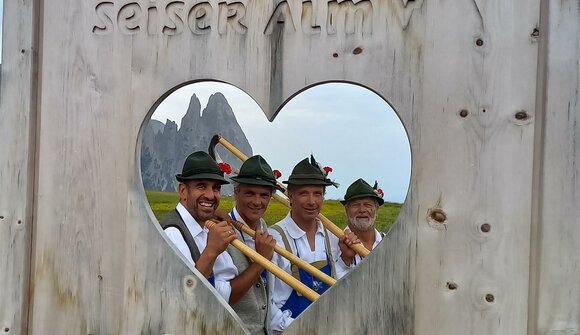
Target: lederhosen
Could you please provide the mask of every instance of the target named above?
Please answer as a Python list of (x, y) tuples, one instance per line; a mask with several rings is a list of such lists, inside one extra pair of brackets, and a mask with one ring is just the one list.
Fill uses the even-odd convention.
[[(182, 218), (177, 209), (173, 209), (175, 210), (169, 212), (161, 219), (160, 224), (163, 230), (172, 227), (178, 229), (186, 243), (190, 251), (191, 256), (194, 262), (197, 262), (200, 257), (200, 252), (197, 246), (191, 233), (185, 224)], [(211, 285), (215, 287), (215, 281), (214, 276), (213, 269), (208, 279)]]
[[(261, 276), (237, 302), (231, 305), (232, 309), (236, 312), (244, 324), (251, 334), (268, 334), (268, 305), (269, 299), (266, 279)], [(227, 251), (230, 255), (237, 269), (240, 274), (248, 268), (254, 262), (237, 249), (228, 245)], [(232, 219), (236, 220), (233, 210), (229, 213)], [(245, 243), (243, 231), (239, 230), (242, 237), (241, 241)], [(261, 274), (264, 275), (265, 271)]]
[[(324, 293), (329, 287), (329, 285), (312, 276), (312, 275), (294, 264), (291, 264), (292, 275), (304, 284), (319, 294)], [(289, 297), (281, 308), (281, 310), (290, 310), (294, 319), (312, 303), (312, 302), (293, 289)], [(330, 244), (327, 231), (325, 228), (325, 235), (326, 261), (317, 261), (310, 264), (324, 273), (336, 279), (336, 275), (334, 262), (330, 254)], [(283, 240), (285, 248), (290, 252), (293, 253), (288, 239), (282, 228), (278, 225), (270, 226), (279, 233)], [(296, 251), (296, 256), (300, 257), (295, 240), (293, 240)]]

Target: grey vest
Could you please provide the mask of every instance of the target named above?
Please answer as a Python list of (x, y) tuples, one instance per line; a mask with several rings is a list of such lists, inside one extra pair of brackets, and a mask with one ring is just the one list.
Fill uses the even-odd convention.
[(200, 256), (200, 251), (195, 242), (191, 233), (185, 224), (176, 208), (175, 210), (168, 212), (159, 222), (163, 230), (171, 227), (175, 228), (179, 230), (187, 245), (190, 251), (193, 261), (196, 263)]
[[(231, 305), (232, 309), (236, 312), (244, 324), (251, 334), (268, 334), (269, 318), (268, 319), (269, 307), (267, 289), (266, 283), (259, 277), (257, 282), (253, 284), (249, 290), (235, 303)], [(236, 248), (230, 245), (227, 250), (240, 274), (244, 271), (251, 265), (252, 261)]]

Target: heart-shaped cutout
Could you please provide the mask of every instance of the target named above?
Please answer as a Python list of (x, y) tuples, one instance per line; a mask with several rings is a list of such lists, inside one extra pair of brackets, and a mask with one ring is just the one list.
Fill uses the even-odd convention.
[[(348, 185), (360, 177), (372, 183), (374, 178), (378, 180), (386, 200), (398, 203), (403, 201), (408, 188), (410, 176), (410, 151), (408, 139), (400, 121), (388, 104), (373, 92), (359, 86), (339, 83), (321, 85), (302, 92), (286, 103), (273, 122), (268, 121), (258, 106), (247, 94), (231, 85), (213, 82), (188, 85), (176, 91), (160, 104), (143, 136), (141, 157), (142, 175), (145, 189), (160, 189), (166, 191), (175, 189), (174, 176), (180, 169), (186, 155), (195, 150), (206, 150), (212, 133), (221, 133), (250, 157), (252, 152), (262, 154), (275, 169), (283, 171), (285, 180), (296, 163), (311, 152), (316, 154), (317, 159), (332, 166), (331, 178), (343, 183), (339, 189), (327, 188), (326, 199), (335, 199), (324, 204), (323, 212), (342, 228), (348, 223), (344, 210), (337, 199), (343, 199)], [(179, 197), (150, 192), (148, 196), (153, 210), (158, 218), (175, 207)], [(391, 204), (381, 208), (376, 223), (378, 230), (384, 230), (395, 220), (400, 205)], [(288, 210), (270, 203), (267, 224), (272, 224), (283, 218)], [(223, 148), (219, 148), (218, 154), (236, 170), (242, 163)], [(233, 206), (232, 202), (222, 198), (222, 206), (229, 210)], [(207, 117), (200, 116), (201, 106), (206, 106)], [(231, 189), (225, 189), (225, 194), (231, 194)], [(224, 93), (210, 96), (216, 92)]]

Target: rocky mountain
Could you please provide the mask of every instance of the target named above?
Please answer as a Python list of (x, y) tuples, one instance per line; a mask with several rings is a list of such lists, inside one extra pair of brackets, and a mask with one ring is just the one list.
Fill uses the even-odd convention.
[[(252, 149), (231, 108), (223, 94), (219, 93), (212, 94), (202, 114), (200, 102), (195, 94), (191, 97), (188, 109), (181, 121), (181, 126), (178, 130), (177, 124), (169, 119), (165, 124), (159, 121), (151, 119), (145, 129), (142, 140), (141, 153), (141, 174), (145, 190), (176, 191), (176, 185), (175, 174), (180, 173), (186, 157), (191, 153), (198, 150), (202, 150), (207, 152), (209, 143), (214, 134), (218, 134), (222, 136), (248, 156), (252, 156)], [(231, 165), (233, 172), (241, 166), (242, 162), (222, 146), (217, 144), (217, 152), (223, 161)], [(233, 192), (231, 186), (225, 186), (221, 189), (223, 194), (229, 195)]]

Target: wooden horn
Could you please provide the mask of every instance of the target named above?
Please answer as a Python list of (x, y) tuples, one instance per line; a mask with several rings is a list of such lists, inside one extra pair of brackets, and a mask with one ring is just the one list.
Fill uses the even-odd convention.
[[(233, 145), (229, 142), (219, 135), (214, 135), (210, 147), (214, 146), (218, 143), (220, 143), (233, 154), (241, 160), (244, 161), (249, 158), (245, 155)], [(326, 217), (320, 213), (319, 213), (318, 217), (321, 221), (325, 228), (339, 238), (344, 237), (344, 232)], [(350, 245), (350, 248), (354, 250), (356, 253), (362, 257), (365, 257), (371, 252), (367, 249), (366, 249), (362, 243), (359, 243)], [(290, 204), (288, 199), (282, 197), (276, 193), (273, 193), (273, 198), (286, 206), (290, 209)], [(286, 186), (278, 182), (277, 183), (286, 193)]]
[[(277, 245), (276, 245), (274, 249), (277, 253), (289, 260), (292, 263), (303, 269), (323, 282), (330, 286), (334, 285), (336, 282), (336, 280), (318, 269), (310, 264), (304, 261), (287, 250)], [(233, 220), (232, 223), (235, 227), (249, 235), (255, 238), (255, 231), (248, 226), (238, 221)]]
[[(319, 298), (319, 294), (314, 291), (292, 276), (271, 262), (236, 238), (232, 241), (230, 243), (248, 257), (260, 265), (294, 289), (299, 293), (311, 301), (314, 301)], [(208, 219), (205, 223), (205, 227), (210, 231), (216, 223)]]

